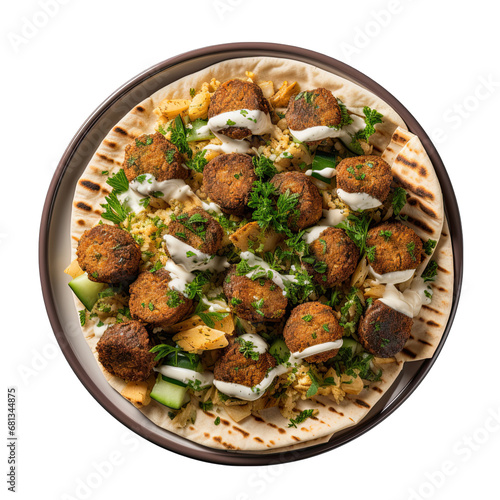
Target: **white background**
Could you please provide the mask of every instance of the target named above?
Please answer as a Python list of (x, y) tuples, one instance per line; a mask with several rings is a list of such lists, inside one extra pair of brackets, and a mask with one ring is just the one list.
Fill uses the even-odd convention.
[[(498, 6), (485, 0), (471, 2), (419, 0), (359, 0), (355, 2), (240, 0), (141, 1), (55, 0), (45, 24), (24, 36), (28, 20), (44, 24), (42, 1), (26, 0), (5, 4), (1, 17), (2, 89), (0, 253), (2, 266), (1, 287), (2, 371), (2, 386), (17, 385), (19, 396), (19, 455), (18, 498), (168, 498), (176, 495), (231, 499), (309, 498), (325, 495), (352, 499), (497, 498), (500, 434), (498, 291), (498, 223), (496, 217), (500, 166), (495, 150), (499, 140), (500, 69), (498, 62)], [(459, 311), (445, 348), (426, 379), (405, 404), (375, 429), (344, 447), (307, 461), (271, 467), (233, 468), (202, 463), (170, 453), (134, 435), (108, 414), (81, 385), (56, 345), (46, 314), (39, 285), (37, 254), (39, 221), (45, 194), (58, 161), (75, 132), (91, 112), (120, 85), (153, 64), (180, 53), (203, 46), (234, 41), (270, 41), (302, 46), (335, 57), (364, 72), (396, 96), (412, 113), (433, 138), (446, 166), (461, 206), (465, 245), (465, 275)], [(2, 445), (2, 497), (6, 491), (7, 449)], [(96, 476), (96, 463), (115, 462)], [(6, 416), (0, 417), (0, 426), (6, 427)], [(90, 480), (91, 489), (80, 486)]]

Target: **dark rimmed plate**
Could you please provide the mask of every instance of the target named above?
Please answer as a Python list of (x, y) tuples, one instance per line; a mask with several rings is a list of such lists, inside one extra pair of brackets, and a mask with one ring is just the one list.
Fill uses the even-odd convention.
[[(454, 192), (445, 168), (437, 151), (422, 127), (400, 102), (374, 81), (348, 65), (322, 54), (292, 46), (264, 43), (235, 43), (202, 48), (174, 57), (154, 66), (126, 83), (97, 108), (79, 130), (66, 150), (56, 170), (48, 192), (41, 220), (39, 248), (39, 259), (42, 290), (49, 318), (57, 340), (67, 360), (78, 377), (93, 396), (108, 412), (133, 431), (159, 446), (186, 456), (214, 463), (237, 465), (261, 465), (289, 462), (313, 456), (338, 447), (361, 435), (385, 419), (403, 403), (418, 386), (435, 361), (448, 335), (458, 304), (462, 280), (463, 245), (460, 215)], [(108, 132), (130, 109), (157, 90), (182, 77), (224, 60), (254, 56), (282, 57), (308, 63), (348, 79), (368, 89), (393, 107), (407, 124), (410, 131), (419, 136), (434, 166), (441, 184), (453, 247), (454, 261), (454, 289), (452, 309), (444, 334), (433, 358), (406, 364), (396, 382), (361, 423), (336, 434), (326, 443), (294, 451), (260, 454), (218, 450), (199, 445), (169, 432), (155, 425), (116, 392), (105, 380), (83, 336), (75, 313), (72, 295), (67, 285), (68, 279), (62, 272), (70, 259), (70, 218), (73, 194), (77, 181), (100, 143)]]

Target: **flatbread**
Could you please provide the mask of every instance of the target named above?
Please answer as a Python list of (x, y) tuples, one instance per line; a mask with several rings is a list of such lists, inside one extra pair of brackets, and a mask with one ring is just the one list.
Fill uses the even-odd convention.
[[(297, 402), (296, 409), (318, 408), (318, 414), (298, 425), (298, 428), (288, 427), (289, 421), (281, 416), (277, 408), (270, 408), (236, 423), (229, 418), (225, 410), (205, 412), (197, 408), (195, 421), (182, 428), (174, 427), (165, 407), (154, 401), (138, 410), (162, 428), (203, 445), (215, 448), (258, 452), (281, 451), (314, 445), (327, 440), (334, 434), (361, 421), (393, 384), (402, 370), (404, 361), (423, 359), (432, 356), (444, 332), (451, 309), (453, 280), (453, 259), (451, 241), (446, 224), (440, 239), (443, 217), (442, 196), (434, 170), (418, 138), (406, 130), (406, 125), (396, 112), (375, 95), (345, 79), (304, 63), (279, 58), (246, 58), (225, 61), (183, 78), (158, 91), (133, 108), (106, 136), (83, 173), (76, 187), (71, 221), (72, 257), (75, 258), (77, 245), (82, 233), (99, 222), (102, 204), (110, 189), (102, 172), (115, 173), (121, 168), (126, 145), (143, 133), (150, 133), (154, 130), (157, 118), (153, 111), (164, 98), (187, 98), (190, 88), (198, 88), (213, 77), (222, 82), (235, 77), (245, 78), (245, 71), (253, 72), (257, 81), (273, 80), (276, 89), (285, 79), (290, 82), (297, 81), (302, 89), (326, 87), (345, 103), (349, 111), (362, 116), (363, 106), (373, 107), (384, 115), (384, 123), (376, 126), (376, 132), (370, 139), (376, 154), (383, 155), (392, 166), (398, 180), (410, 193), (412, 201), (404, 211), (415, 230), (422, 231), (424, 222), (431, 211), (436, 214), (429, 226), (431, 235), (440, 240), (434, 256), (440, 267), (438, 277), (433, 286), (435, 298), (430, 306), (424, 306), (420, 317), (416, 318), (410, 341), (395, 362), (384, 365), (382, 380), (373, 384), (356, 396), (348, 396), (339, 405), (324, 397)], [(94, 355), (97, 341), (90, 323), (83, 326), (83, 332)], [(121, 393), (126, 383), (122, 379), (112, 376), (102, 369), (112, 387)], [(432, 191), (433, 199), (426, 196), (424, 190)], [(215, 426), (214, 419), (220, 416), (220, 424)], [(83, 306), (75, 298), (78, 310)]]

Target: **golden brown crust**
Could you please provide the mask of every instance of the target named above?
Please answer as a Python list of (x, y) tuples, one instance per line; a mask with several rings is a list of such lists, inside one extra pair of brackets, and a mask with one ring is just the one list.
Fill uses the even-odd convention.
[(153, 372), (153, 368), (156, 364), (155, 359), (155, 355), (149, 351), (153, 346), (146, 329), (139, 321), (132, 320), (125, 323), (117, 324), (108, 327), (99, 341), (96, 346), (99, 361), (109, 373), (129, 381), (145, 381)]
[(288, 128), (297, 131), (316, 126), (336, 126), (340, 124), (341, 120), (341, 111), (336, 99), (330, 91), (324, 88), (317, 88), (310, 91), (305, 91), (291, 97), (286, 112), (286, 117)]
[(374, 155), (368, 155), (343, 159), (336, 167), (336, 172), (337, 187), (349, 193), (366, 193), (383, 203), (388, 197), (393, 178), (389, 164), (379, 157)]
[[(283, 333), (284, 339), (287, 346), (291, 352), (300, 352), (309, 347), (323, 343), (329, 342), (333, 342), (342, 338), (343, 334), (343, 329), (339, 324), (332, 308), (319, 302), (307, 302), (296, 307), (292, 310), (291, 314), (286, 323)], [(304, 358), (309, 363), (317, 363), (326, 361), (338, 353), (338, 349), (335, 349)]]
[(181, 241), (206, 254), (215, 254), (221, 247), (224, 234), (222, 227), (212, 216), (202, 209), (196, 207), (186, 213), (186, 218), (180, 220), (185, 221), (189, 221), (190, 217), (196, 214), (201, 215), (207, 222), (195, 222), (191, 224), (196, 230), (203, 229), (205, 233), (203, 238), (192, 231), (180, 222), (178, 220), (169, 222), (167, 232)]
[(298, 213), (292, 213), (288, 220), (288, 224), (291, 230), (297, 232), (313, 225), (322, 217), (322, 199), (319, 190), (313, 183), (308, 176), (301, 172), (293, 171), (280, 173), (274, 176), (270, 182), (275, 185), (279, 193), (284, 194), (288, 189), (291, 194), (299, 194), (298, 201), (293, 212), (298, 211)]
[[(270, 114), (270, 106), (267, 100), (264, 96), (260, 87), (252, 82), (243, 81), (238, 79), (233, 79), (223, 83), (212, 96), (208, 112), (208, 119), (212, 118), (217, 115), (227, 112), (245, 109), (252, 110), (259, 110)], [(238, 127), (229, 127), (217, 132), (230, 138), (240, 140), (253, 134), (248, 128)]]
[(358, 327), (358, 333), (359, 341), (366, 350), (378, 357), (386, 358), (392, 357), (403, 349), (405, 344), (409, 338), (413, 323), (413, 319), (400, 312), (396, 311), (379, 300), (376, 300), (367, 310), (364, 315), (360, 320)]
[(141, 252), (139, 246), (128, 232), (117, 227), (106, 224), (100, 224), (84, 232), (80, 239), (77, 250), (78, 265), (87, 273), (90, 280), (96, 282), (115, 284), (132, 280), (138, 274), (141, 257)]
[(276, 366), (276, 362), (272, 355), (266, 352), (259, 355), (258, 360), (254, 360), (250, 357), (246, 358), (240, 350), (241, 344), (235, 339), (225, 348), (224, 353), (217, 361), (214, 368), (214, 379), (220, 381), (240, 384), (248, 387), (252, 387), (260, 383), (264, 378), (268, 370)]
[[(171, 290), (169, 286), (170, 274), (164, 268), (152, 273), (148, 271), (142, 272), (134, 283), (130, 287), (130, 297), (129, 306), (132, 317), (156, 326), (166, 327), (181, 321), (190, 311), (192, 307), (192, 300), (175, 291)], [(178, 305), (174, 307), (168, 305), (169, 300), (175, 301), (177, 298)]]
[[(319, 272), (315, 270), (315, 264), (305, 263), (307, 270), (320, 285), (327, 287), (332, 287), (338, 285), (351, 277), (357, 265), (360, 255), (358, 248), (342, 229), (338, 228), (328, 228), (323, 231), (317, 240), (313, 241), (309, 247), (310, 254), (315, 258), (317, 262), (322, 262), (326, 263), (326, 269), (324, 273)], [(316, 263), (316, 269), (320, 268)]]
[(282, 294), (282, 289), (269, 279), (261, 279), (253, 280), (245, 276), (238, 276), (236, 273), (236, 266), (232, 266), (229, 270), (224, 280), (223, 289), (233, 312), (238, 316), (248, 321), (256, 322), (269, 321), (273, 322), (278, 321), (284, 316), (288, 303), (288, 299)]
[(157, 181), (163, 181), (171, 179), (186, 179), (190, 172), (182, 166), (183, 159), (176, 146), (165, 138), (161, 133), (157, 132), (153, 134), (144, 134), (140, 136), (132, 143), (126, 146), (123, 167), (126, 177), (130, 181), (140, 175), (148, 173), (154, 175)]
[[(386, 222), (374, 227), (368, 231), (366, 243), (367, 248), (375, 246), (375, 255), (374, 260), (369, 263), (377, 274), (381, 274), (412, 269), (416, 269), (421, 262), (423, 249), (423, 243), (419, 236), (410, 228), (400, 222)], [(385, 232), (386, 236), (380, 234)]]
[(218, 204), (225, 213), (237, 215), (241, 215), (245, 213), (254, 182), (258, 180), (254, 170), (252, 160), (250, 156), (243, 154), (235, 154), (220, 155), (211, 160), (204, 168), (203, 177), (203, 184), (205, 192), (214, 202)]

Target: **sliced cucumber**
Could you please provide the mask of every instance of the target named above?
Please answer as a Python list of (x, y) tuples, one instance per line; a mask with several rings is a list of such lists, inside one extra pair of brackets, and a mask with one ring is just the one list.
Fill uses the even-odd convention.
[(160, 403), (173, 409), (179, 409), (186, 403), (189, 398), (187, 394), (187, 387), (183, 387), (168, 381), (160, 373), (150, 394), (150, 397)]
[(86, 272), (70, 281), (69, 285), (75, 294), (84, 305), (88, 311), (91, 311), (99, 297), (99, 293), (105, 288), (109, 286), (105, 283), (101, 283), (90, 281)]
[(176, 353), (172, 352), (166, 356), (164, 363), (166, 365), (178, 367), (196, 371), (201, 373), (203, 371), (203, 367), (199, 359), (199, 356), (193, 356), (193, 361), (187, 356), (181, 352)]
[(269, 353), (275, 358), (278, 364), (282, 364), (288, 361), (291, 353), (283, 339), (276, 339), (273, 343), (269, 349)]
[(321, 152), (316, 152), (315, 156), (312, 163), (312, 176), (326, 183), (331, 184), (331, 178), (321, 176), (321, 171), (327, 168), (335, 169), (337, 164), (336, 158), (336, 154), (332, 155)]
[(359, 352), (362, 351), (361, 345), (353, 339), (351, 338), (343, 338), (343, 341), (342, 348), (350, 348), (353, 356)]
[(211, 130), (207, 127), (208, 121), (200, 119), (196, 119), (192, 124), (192, 128), (186, 128), (186, 140), (189, 142), (196, 141), (209, 140), (215, 137)]

